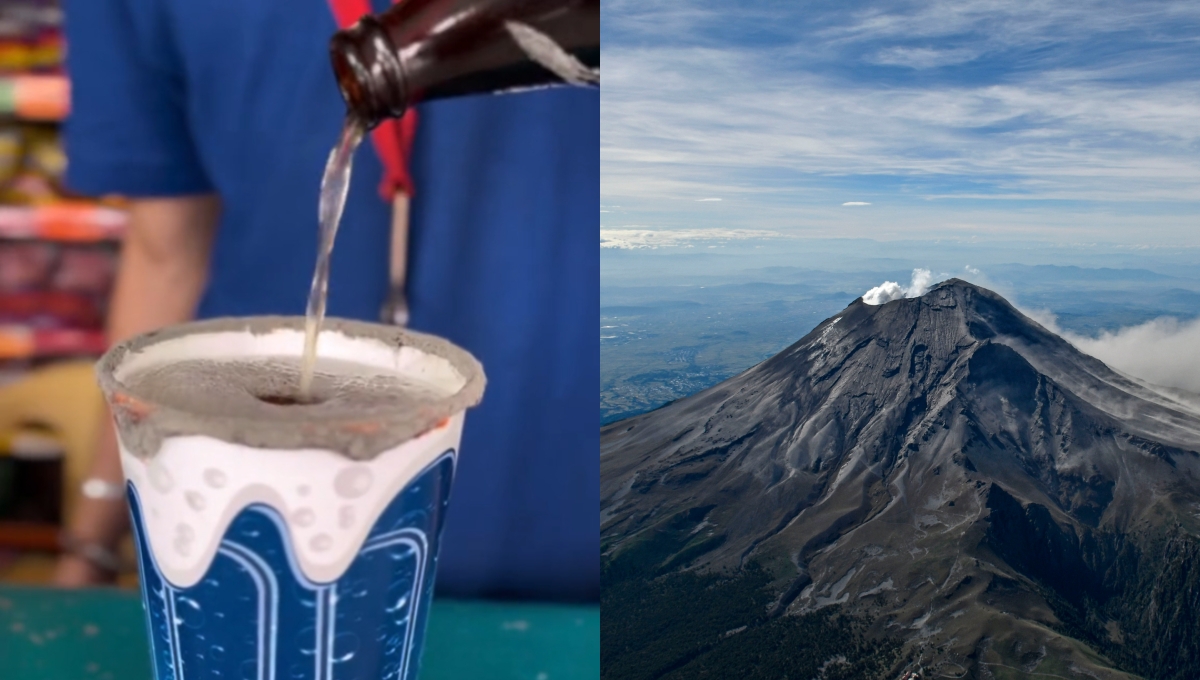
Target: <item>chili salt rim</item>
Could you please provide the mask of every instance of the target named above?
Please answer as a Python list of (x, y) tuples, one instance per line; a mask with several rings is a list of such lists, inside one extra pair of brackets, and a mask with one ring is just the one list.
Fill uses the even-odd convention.
[(464, 381), (452, 394), (434, 399), (416, 410), (390, 411), (384, 408), (368, 412), (322, 411), (319, 404), (279, 419), (196, 413), (146, 397), (117, 377), (123, 362), (155, 345), (190, 336), (224, 333), (244, 333), (265, 335), (281, 331), (303, 332), (306, 318), (295, 316), (258, 316), (250, 317), (228, 317), (189, 322), (136, 336), (111, 347), (96, 364), (97, 379), (112, 409), (121, 442), (132, 454), (145, 458), (153, 456), (166, 437), (198, 435), (263, 449), (328, 449), (358, 460), (371, 459), (384, 451), (446, 425), (451, 417), (480, 403), (487, 381), (481, 364), (469, 352), (440, 337), (391, 326), (337, 318), (326, 318), (321, 334), (341, 334), (352, 340), (380, 341), (397, 353), (404, 347), (445, 360)]

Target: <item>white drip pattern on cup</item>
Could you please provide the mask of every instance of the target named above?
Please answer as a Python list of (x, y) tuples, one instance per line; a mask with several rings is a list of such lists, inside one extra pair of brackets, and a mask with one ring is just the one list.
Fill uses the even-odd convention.
[[(295, 451), (256, 449), (206, 437), (194, 436), (167, 438), (158, 454), (147, 461), (122, 448), (122, 459), (128, 480), (136, 487), (142, 504), (146, 539), (165, 578), (177, 589), (196, 584), (207, 571), (231, 522), (249, 505), (264, 504), (275, 509), (286, 525), (289, 542), (304, 576), (314, 583), (334, 582), (349, 567), (378, 517), (413, 478), (448, 450), (457, 450), (464, 417), (460, 412), (441, 427), (383, 453), (370, 461), (356, 462), (332, 452), (312, 449)], [(197, 505), (195, 497), (201, 494), (204, 500)]]

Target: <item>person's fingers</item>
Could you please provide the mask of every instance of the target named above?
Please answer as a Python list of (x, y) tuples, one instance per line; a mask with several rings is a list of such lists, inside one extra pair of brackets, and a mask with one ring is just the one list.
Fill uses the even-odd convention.
[(53, 578), (53, 585), (63, 588), (76, 588), (109, 584), (113, 582), (113, 576), (103, 570), (99, 569), (86, 560), (73, 555), (64, 555), (58, 560)]

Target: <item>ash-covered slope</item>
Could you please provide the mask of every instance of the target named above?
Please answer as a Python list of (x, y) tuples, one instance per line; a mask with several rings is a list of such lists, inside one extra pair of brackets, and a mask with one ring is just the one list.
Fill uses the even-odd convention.
[(658, 542), (646, 575), (764, 566), (776, 596), (770, 616), (818, 611), (832, 605), (876, 619), (873, 634), (899, 636), (923, 668), (982, 677), (1004, 667), (1019, 673), (1093, 673), (1098, 677), (1127, 677), (1115, 667), (1157, 678), (1200, 677), (1200, 445), (1200, 416), (1193, 407), (1112, 371), (1027, 318), (995, 293), (952, 279), (918, 298), (871, 306), (858, 301), (773, 358), (720, 385), (646, 414), (601, 429), (601, 534), (609, 561), (636, 545)]

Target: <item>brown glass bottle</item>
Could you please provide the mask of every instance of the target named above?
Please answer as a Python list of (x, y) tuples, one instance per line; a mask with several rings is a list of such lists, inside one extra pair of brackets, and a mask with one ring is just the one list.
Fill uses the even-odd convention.
[(512, 24), (527, 27), (548, 38), (589, 69), (599, 67), (599, 0), (404, 0), (382, 14), (365, 16), (351, 28), (336, 33), (329, 44), (337, 82), (351, 112), (372, 127), (387, 117), (398, 117), (417, 102), (462, 95), (498, 92), (565, 83), (563, 78), (530, 57), (514, 37)]

